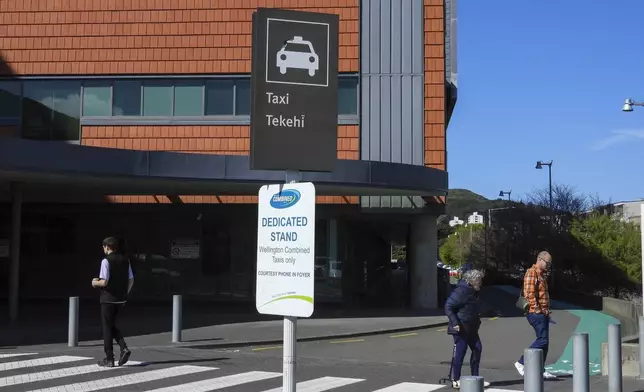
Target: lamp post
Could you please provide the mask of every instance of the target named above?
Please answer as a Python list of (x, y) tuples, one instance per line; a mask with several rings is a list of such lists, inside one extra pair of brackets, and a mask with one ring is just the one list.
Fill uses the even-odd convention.
[(506, 195), (508, 196), (508, 200), (510, 203), (511, 199), (511, 192), (513, 191), (500, 191), (499, 196), (500, 197), (504, 197)]
[(550, 209), (552, 212), (553, 208), (553, 202), (552, 183), (552, 179), (551, 170), (553, 162), (551, 159), (549, 162), (545, 162), (540, 160), (536, 163), (535, 169), (542, 169), (544, 165), (545, 166), (548, 166), (549, 186), (549, 203)]
[(627, 112), (632, 112), (633, 110), (633, 106), (644, 106), (644, 102), (636, 102), (631, 99), (632, 98), (627, 98), (622, 108), (622, 111)]

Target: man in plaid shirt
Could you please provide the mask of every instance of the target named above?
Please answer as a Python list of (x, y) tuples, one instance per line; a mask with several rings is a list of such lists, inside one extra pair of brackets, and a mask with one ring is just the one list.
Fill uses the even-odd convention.
[[(546, 251), (542, 251), (537, 255), (537, 259), (535, 263), (526, 273), (523, 282), (523, 294), (529, 303), (528, 312), (526, 316), (529, 323), (533, 328), (536, 334), (536, 338), (529, 348), (542, 349), (544, 365), (547, 357), (549, 343), (550, 309), (550, 302), (547, 279), (545, 275), (550, 268), (552, 261), (550, 253)], [(515, 363), (515, 367), (520, 375), (524, 376), (524, 359), (522, 355), (518, 362)], [(544, 370), (543, 375), (544, 379), (553, 379), (557, 377)]]

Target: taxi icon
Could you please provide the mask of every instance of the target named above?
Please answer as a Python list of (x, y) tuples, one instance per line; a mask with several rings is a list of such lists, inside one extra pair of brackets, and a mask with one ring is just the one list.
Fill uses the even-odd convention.
[(315, 51), (311, 42), (305, 40), (300, 36), (294, 36), (292, 40), (287, 40), (282, 47), (277, 53), (277, 66), (281, 74), (286, 74), (288, 69), (299, 69), (308, 70), (309, 76), (313, 77), (319, 68), (319, 58)]

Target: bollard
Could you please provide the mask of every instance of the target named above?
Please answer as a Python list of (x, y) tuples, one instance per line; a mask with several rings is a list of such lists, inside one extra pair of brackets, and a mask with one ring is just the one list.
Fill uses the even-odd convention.
[(524, 392), (544, 392), (544, 381), (543, 374), (544, 370), (543, 359), (543, 351), (540, 349), (531, 349), (529, 348), (524, 350)]
[(586, 333), (579, 333), (574, 335), (573, 342), (573, 392), (589, 392), (589, 346), (589, 335)]
[(68, 347), (74, 347), (78, 346), (78, 330), (79, 308), (79, 297), (70, 297), (69, 300), (68, 326)]
[(484, 392), (484, 381), (483, 377), (477, 376), (462, 376), (460, 380), (460, 390), (463, 392)]
[(610, 324), (608, 327), (608, 385), (608, 392), (622, 392), (623, 388), (622, 381), (622, 361), (621, 338), (621, 324)]
[(172, 343), (181, 343), (182, 325), (182, 295), (173, 295), (173, 308), (172, 331)]
[(644, 379), (644, 360), (642, 360), (644, 357), (644, 344), (642, 343), (644, 340), (644, 317), (640, 317), (639, 320), (639, 342), (638, 340), (639, 348), (639, 359), (640, 357), (639, 366), (639, 380)]

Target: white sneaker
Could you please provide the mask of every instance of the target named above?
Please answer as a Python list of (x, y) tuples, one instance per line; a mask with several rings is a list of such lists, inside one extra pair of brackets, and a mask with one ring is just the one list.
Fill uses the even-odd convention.
[(557, 379), (557, 376), (554, 375), (546, 371), (544, 371), (543, 375), (544, 379)]
[(514, 365), (518, 373), (522, 376), (524, 376), (524, 365), (520, 363), (517, 360)]
[[(456, 380), (458, 381), (452, 381), (452, 387), (455, 389), (460, 389), (460, 380)], [(490, 383), (486, 381), (484, 381), (483, 386), (484, 384), (484, 388), (488, 388), (490, 385)]]

